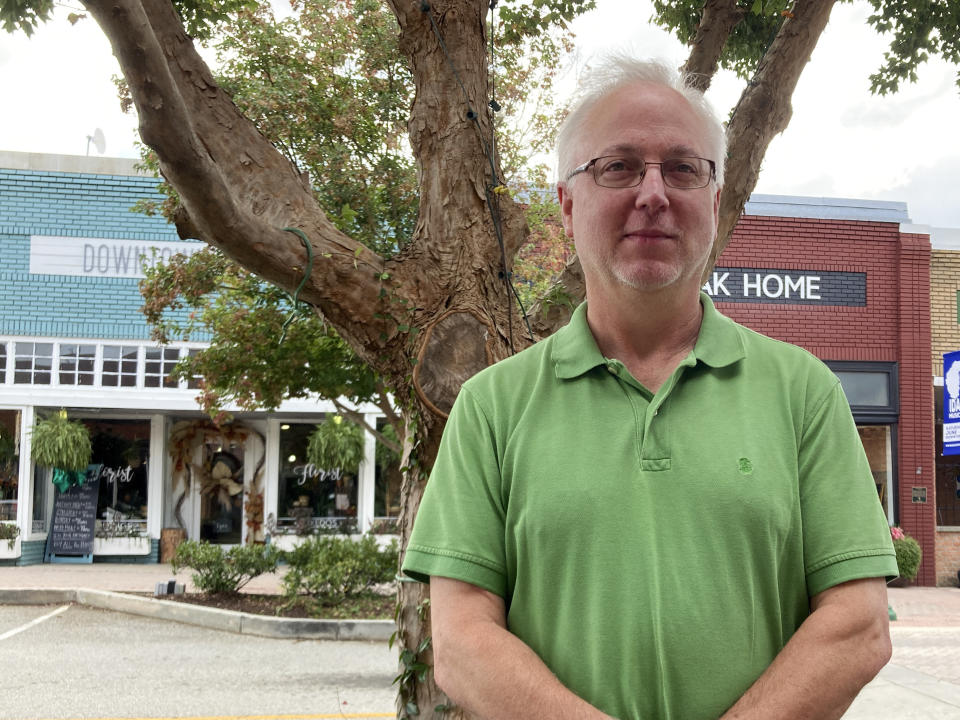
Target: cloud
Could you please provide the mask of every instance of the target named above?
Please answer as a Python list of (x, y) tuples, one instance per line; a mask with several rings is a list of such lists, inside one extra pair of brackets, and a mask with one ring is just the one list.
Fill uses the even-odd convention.
[(907, 202), (908, 210), (911, 219), (914, 223), (949, 228), (960, 228), (960, 199), (957, 192), (957, 169), (960, 165), (960, 153), (941, 157), (934, 164), (911, 168), (907, 181), (873, 195), (873, 199), (887, 199)]

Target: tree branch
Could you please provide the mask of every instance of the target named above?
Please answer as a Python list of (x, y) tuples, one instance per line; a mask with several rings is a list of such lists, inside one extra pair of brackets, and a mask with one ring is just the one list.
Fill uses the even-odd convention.
[(737, 103), (728, 126), (728, 155), (725, 183), (721, 199), (718, 237), (705, 272), (705, 278), (710, 274), (718, 256), (726, 246), (746, 203), (755, 187), (763, 158), (772, 139), (786, 128), (792, 114), (791, 98), (797, 83), (827, 23), (835, 0), (798, 0), (792, 11), (793, 15), (784, 21), (776, 37), (759, 63), (757, 70)]
[(703, 92), (707, 91), (719, 65), (719, 59), (730, 35), (734, 28), (743, 18), (746, 10), (738, 5), (737, 0), (708, 0), (703, 7), (701, 18), (696, 35), (691, 44), (691, 52), (683, 68), (684, 72), (690, 75), (692, 84)]
[(372, 350), (397, 333), (388, 325), (376, 320), (384, 264), (380, 257), (341, 233), (327, 220), (299, 173), (244, 117), (215, 81), (184, 30), (169, 0), (85, 0), (85, 5), (110, 40), (125, 77), (139, 115), (141, 137), (157, 154), (163, 174), (178, 191), (184, 210), (177, 230), (208, 242), (259, 275), (290, 291), (298, 286), (308, 268), (307, 251), (300, 239), (282, 228), (291, 227), (303, 230), (310, 242), (313, 256), (312, 273), (299, 298), (318, 307), (346, 340), (367, 359), (374, 356)]
[(365, 418), (364, 414), (345, 406), (339, 399), (335, 398), (331, 400), (340, 414), (345, 416), (353, 422), (360, 426), (375, 437), (380, 442), (385, 446), (399, 455), (402, 450), (402, 446), (389, 438), (368, 423)]

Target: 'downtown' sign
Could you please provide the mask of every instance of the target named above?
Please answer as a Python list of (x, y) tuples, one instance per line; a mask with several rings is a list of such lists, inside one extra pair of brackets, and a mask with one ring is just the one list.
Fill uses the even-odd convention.
[(190, 255), (205, 247), (203, 242), (171, 242), (43, 236), (31, 236), (30, 257), (30, 273), (103, 278), (142, 278), (144, 266), (151, 267), (158, 263), (166, 264), (175, 253)]
[(866, 306), (866, 273), (850, 272), (717, 267), (703, 289), (714, 301), (748, 303), (814, 305), (849, 306)]

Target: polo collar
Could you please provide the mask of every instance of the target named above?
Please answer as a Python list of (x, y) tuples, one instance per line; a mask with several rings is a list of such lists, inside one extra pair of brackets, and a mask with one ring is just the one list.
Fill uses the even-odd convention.
[[(581, 375), (598, 366), (606, 366), (607, 360), (600, 351), (587, 323), (587, 303), (583, 302), (574, 311), (568, 324), (557, 332), (553, 337), (552, 357), (557, 377), (561, 379), (571, 379)], [(745, 357), (745, 348), (735, 323), (717, 311), (711, 299), (701, 291), (700, 299), (703, 309), (703, 317), (699, 335), (693, 351), (693, 359), (715, 368), (727, 366)]]

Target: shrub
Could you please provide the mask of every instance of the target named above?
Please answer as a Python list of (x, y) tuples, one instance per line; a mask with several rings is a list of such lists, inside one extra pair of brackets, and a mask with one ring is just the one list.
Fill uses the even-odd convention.
[(375, 585), (393, 580), (397, 571), (398, 551), (395, 541), (381, 551), (373, 536), (367, 535), (357, 542), (348, 538), (325, 536), (312, 536), (284, 555), (289, 567), (283, 581), (286, 596), (292, 600), (299, 595), (307, 595), (322, 605), (336, 605), (348, 597), (353, 597), (370, 591)]
[(6, 540), (11, 551), (14, 548), (16, 539), (21, 531), (17, 525), (12, 523), (0, 522), (0, 540)]
[(916, 577), (922, 558), (922, 551), (918, 542), (898, 527), (891, 527), (891, 534), (896, 555), (899, 575), (903, 579), (909, 581)]
[(275, 572), (279, 563), (280, 553), (275, 547), (263, 545), (236, 545), (225, 552), (221, 546), (202, 541), (185, 541), (178, 546), (171, 565), (175, 573), (183, 567), (188, 567), (196, 572), (191, 576), (195, 587), (203, 593), (235, 593), (252, 579), (266, 572)]

